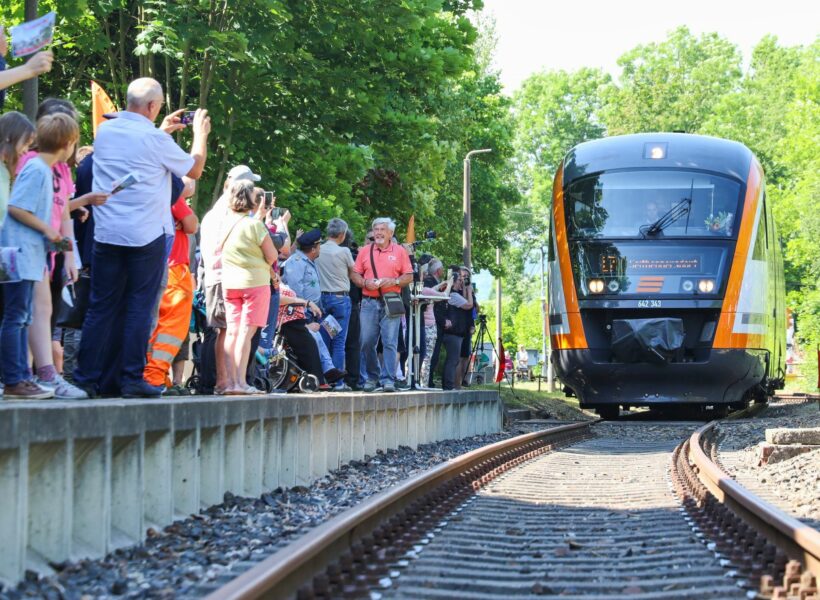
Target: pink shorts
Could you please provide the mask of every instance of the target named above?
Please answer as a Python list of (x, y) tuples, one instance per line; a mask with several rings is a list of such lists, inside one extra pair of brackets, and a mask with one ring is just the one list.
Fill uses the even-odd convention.
[(226, 317), (228, 328), (238, 328), (242, 326), (250, 326), (263, 327), (267, 325), (271, 294), (269, 285), (243, 289), (225, 289), (224, 294)]

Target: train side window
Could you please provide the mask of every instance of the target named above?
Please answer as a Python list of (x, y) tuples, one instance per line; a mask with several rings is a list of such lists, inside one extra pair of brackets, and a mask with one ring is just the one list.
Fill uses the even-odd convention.
[(766, 212), (765, 199), (764, 204), (761, 208), (760, 218), (757, 229), (757, 234), (754, 243), (752, 258), (754, 260), (766, 261), (766, 252), (768, 245), (768, 231), (767, 233), (768, 222), (766, 216)]
[(547, 244), (548, 249), (547, 253), (548, 255), (547, 262), (553, 262), (556, 260), (554, 248), (553, 234), (554, 232), (554, 225), (551, 218), (548, 221)]

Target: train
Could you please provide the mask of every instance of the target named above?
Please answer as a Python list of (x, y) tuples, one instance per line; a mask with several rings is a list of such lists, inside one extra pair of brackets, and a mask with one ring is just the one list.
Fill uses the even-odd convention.
[(713, 137), (681, 133), (648, 133), (608, 137), (576, 145), (565, 157), (554, 177), (548, 239), (548, 325), (551, 344), (550, 361), (566, 392), (577, 397), (582, 408), (595, 409), (602, 418), (617, 418), (621, 408), (642, 407), (693, 410), (729, 410), (764, 401), (785, 383), (785, 289), (781, 244), (766, 193), (765, 176), (758, 158), (742, 143)]

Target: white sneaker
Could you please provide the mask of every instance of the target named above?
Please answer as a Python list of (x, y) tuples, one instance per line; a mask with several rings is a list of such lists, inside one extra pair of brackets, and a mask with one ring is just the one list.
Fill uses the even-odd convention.
[(59, 373), (53, 381), (45, 381), (39, 378), (35, 379), (35, 383), (46, 389), (54, 390), (54, 398), (63, 399), (87, 399), (89, 394), (65, 380)]

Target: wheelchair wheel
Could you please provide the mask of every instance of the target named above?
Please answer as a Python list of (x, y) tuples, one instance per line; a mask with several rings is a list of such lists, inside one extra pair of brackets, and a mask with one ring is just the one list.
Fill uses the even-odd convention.
[(300, 377), (298, 382), (299, 390), (305, 393), (316, 392), (319, 388), (319, 382), (317, 376), (310, 374), (306, 373)]
[(194, 374), (188, 379), (185, 384), (185, 388), (189, 390), (193, 394), (198, 394), (201, 386), (201, 381), (199, 375)]
[(290, 389), (291, 385), (286, 381), (290, 368), (290, 362), (284, 352), (271, 358), (268, 370), (268, 380), (270, 384), (270, 390), (279, 388)]

